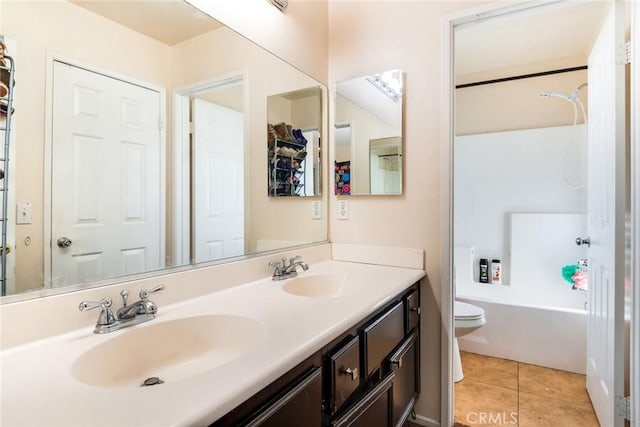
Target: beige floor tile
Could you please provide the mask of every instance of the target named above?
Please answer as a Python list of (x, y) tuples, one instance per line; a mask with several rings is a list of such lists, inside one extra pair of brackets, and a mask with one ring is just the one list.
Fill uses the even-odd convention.
[(464, 424), (471, 426), (500, 426), (511, 425), (515, 426), (517, 421), (517, 411), (518, 399), (516, 390), (475, 381), (466, 378), (463, 381), (455, 384), (454, 396), (455, 402), (455, 421)]
[(600, 427), (591, 404), (583, 404), (571, 403), (566, 401), (547, 398), (527, 393), (519, 392), (519, 415), (520, 427), (565, 427), (569, 426), (592, 427)]
[(592, 405), (586, 390), (586, 377), (583, 375), (520, 363), (519, 366), (519, 391), (532, 394), (543, 397), (586, 405)]
[(462, 365), (465, 379), (482, 382), (512, 389), (517, 390), (518, 386), (518, 363), (513, 361), (471, 353), (465, 352), (461, 352)]

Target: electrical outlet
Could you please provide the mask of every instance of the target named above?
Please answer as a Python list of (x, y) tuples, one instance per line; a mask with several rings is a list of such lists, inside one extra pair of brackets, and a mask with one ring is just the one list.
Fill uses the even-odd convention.
[(311, 218), (314, 219), (322, 219), (322, 202), (318, 200), (314, 200), (316, 201), (312, 201), (312, 214)]
[(347, 200), (338, 200), (338, 219), (341, 220), (348, 220), (349, 218), (349, 201)]
[(32, 224), (32, 207), (30, 203), (18, 203), (17, 206), (16, 220), (16, 224)]

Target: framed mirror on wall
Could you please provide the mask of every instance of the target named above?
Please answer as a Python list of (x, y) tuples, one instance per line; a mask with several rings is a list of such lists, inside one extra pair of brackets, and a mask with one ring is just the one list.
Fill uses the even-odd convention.
[(402, 195), (403, 161), (403, 77), (402, 70), (391, 70), (338, 82), (336, 86), (334, 135), (335, 147), (335, 186), (334, 191), (336, 195)]
[[(6, 295), (2, 303), (81, 288), (104, 285), (143, 275), (165, 273), (174, 268), (229, 260), (273, 250), (327, 240), (326, 212), (321, 219), (311, 219), (309, 203), (293, 197), (283, 204), (272, 203), (264, 190), (269, 184), (268, 164), (265, 160), (265, 124), (274, 121), (295, 123), (309, 141), (306, 195), (324, 198), (320, 138), (326, 128), (326, 86), (181, 0), (144, 1), (52, 0), (23, 2), (4, 2), (1, 27), (16, 66), (16, 89), (15, 106), (11, 138), (16, 152), (11, 165), (15, 177), (8, 185), (16, 201), (6, 207), (9, 219), (15, 224), (10, 241), (15, 242)], [(308, 108), (309, 117), (299, 110), (296, 117), (270, 117), (266, 100), (284, 94), (302, 104), (311, 95), (315, 106)], [(32, 220), (16, 223), (16, 205), (29, 207)], [(289, 227), (276, 227), (285, 220)]]

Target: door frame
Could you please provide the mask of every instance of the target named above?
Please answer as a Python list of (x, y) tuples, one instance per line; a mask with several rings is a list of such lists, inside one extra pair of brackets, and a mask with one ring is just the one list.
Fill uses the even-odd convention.
[[(442, 184), (441, 287), (441, 403), (440, 426), (447, 427), (453, 425), (454, 413), (452, 370), (452, 357), (454, 333), (454, 314), (453, 309), (455, 294), (453, 279), (453, 173), (455, 128), (454, 123), (455, 111), (454, 107), (455, 91), (454, 34), (457, 26), (478, 20), (519, 13), (534, 8), (545, 7), (569, 0), (529, 0), (513, 5), (492, 4), (468, 9), (447, 15), (443, 18), (442, 25), (442, 123), (442, 143), (441, 168)], [(640, 274), (640, 211), (640, 172), (632, 178), (636, 185), (631, 194), (631, 203), (636, 209), (632, 231), (634, 238), (634, 254), (631, 258), (631, 269), (635, 275), (632, 288), (634, 302), (631, 315), (636, 324), (640, 319), (640, 290), (637, 285)], [(640, 329), (631, 329), (631, 397), (630, 401), (632, 418), (638, 419), (640, 415), (640, 380), (636, 380), (640, 374)], [(640, 69), (635, 69), (632, 81), (632, 103), (632, 139), (631, 144), (636, 150), (632, 160), (638, 166), (632, 166), (632, 170), (640, 169), (640, 88)], [(636, 58), (640, 57), (640, 30), (637, 25), (633, 27), (634, 40), (633, 47)], [(620, 280), (617, 284), (620, 292), (624, 292), (624, 281)], [(635, 13), (636, 19), (640, 18), (640, 6), (635, 5)]]
[[(635, 61), (631, 66), (630, 88), (631, 100), (631, 168), (631, 214), (632, 222), (631, 226), (632, 234), (631, 248), (632, 252), (631, 259), (631, 302), (630, 351), (630, 385), (631, 425), (637, 425), (640, 421), (640, 25), (636, 24), (631, 30), (631, 56)], [(640, 23), (640, 4), (636, 1), (631, 4), (631, 22)]]
[(46, 51), (45, 78), (44, 166), (43, 246), (44, 250), (44, 266), (43, 289), (52, 288), (52, 217), (52, 156), (53, 134), (52, 130), (53, 122), (53, 82), (54, 62), (59, 62), (88, 71), (154, 91), (160, 94), (160, 120), (159, 124), (160, 128), (160, 181), (165, 184), (164, 191), (160, 191), (160, 261), (164, 265), (166, 258), (166, 195), (167, 191), (166, 166), (166, 94), (165, 88), (109, 70), (80, 61), (52, 51)]
[[(173, 164), (172, 243), (172, 258), (173, 266), (189, 265), (191, 261), (191, 185), (190, 120), (189, 116), (190, 108), (190, 96), (202, 91), (233, 84), (243, 83), (243, 110), (244, 122), (243, 157), (245, 180), (245, 190), (249, 181), (248, 177), (250, 173), (248, 159), (249, 121), (246, 116), (250, 113), (249, 104), (249, 73), (247, 69), (224, 74), (214, 79), (210, 79), (178, 88), (173, 91)], [(246, 214), (249, 210), (249, 203), (248, 190), (244, 193), (245, 215), (244, 227), (245, 237), (245, 254), (247, 249), (248, 221), (246, 221)]]

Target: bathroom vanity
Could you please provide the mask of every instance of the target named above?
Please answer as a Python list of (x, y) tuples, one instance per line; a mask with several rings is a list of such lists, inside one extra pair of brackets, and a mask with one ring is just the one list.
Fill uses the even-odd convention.
[[(106, 334), (94, 334), (92, 326), (6, 349), (0, 353), (2, 372), (2, 423), (9, 425), (68, 425), (81, 420), (86, 425), (104, 426), (127, 425), (223, 426), (227, 425), (398, 426), (410, 413), (419, 391), (419, 281), (424, 275), (423, 269), (394, 267), (351, 262), (325, 261), (309, 265), (309, 270), (291, 279), (274, 281), (269, 277), (163, 306), (161, 297), (170, 294), (177, 282), (165, 281), (166, 289), (158, 298), (158, 314), (154, 320)], [(140, 387), (150, 377), (158, 377), (162, 382), (150, 386)], [(88, 317), (87, 313), (77, 312), (77, 303), (60, 308)]]
[(419, 392), (419, 284), (417, 283), (397, 295), (386, 305), (343, 333), (277, 380), (213, 424), (214, 427), (245, 425), (250, 426), (285, 426), (289, 425), (320, 426), (401, 426), (410, 414)]

